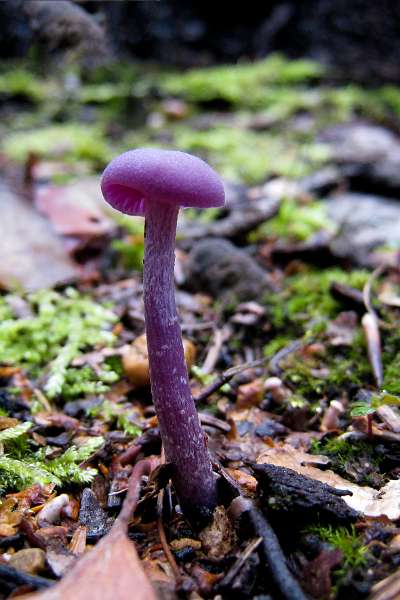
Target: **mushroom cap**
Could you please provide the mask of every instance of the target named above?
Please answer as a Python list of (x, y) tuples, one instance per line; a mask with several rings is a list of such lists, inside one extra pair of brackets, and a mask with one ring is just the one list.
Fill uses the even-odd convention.
[(220, 207), (224, 205), (224, 189), (221, 178), (208, 164), (199, 158), (185, 152), (148, 148), (129, 150), (111, 161), (104, 171), (101, 182), (101, 187), (104, 198), (115, 209), (126, 214), (143, 216), (145, 212), (145, 202), (152, 201), (170, 204), (178, 206), (199, 208)]

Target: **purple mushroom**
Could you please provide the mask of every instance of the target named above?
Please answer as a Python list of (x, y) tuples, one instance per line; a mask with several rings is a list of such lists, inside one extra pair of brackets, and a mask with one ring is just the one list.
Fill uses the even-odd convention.
[(200, 424), (190, 389), (174, 295), (174, 254), (177, 218), (180, 207), (219, 207), (224, 205), (224, 189), (221, 179), (212, 168), (199, 158), (183, 152), (155, 149), (136, 149), (124, 153), (113, 160), (104, 171), (101, 186), (104, 197), (115, 209), (127, 214), (145, 216), (144, 295), (146, 329), (152, 393), (167, 461), (173, 466), (173, 482), (183, 510), (194, 521), (200, 522), (209, 516), (217, 501), (216, 484), (205, 436)]

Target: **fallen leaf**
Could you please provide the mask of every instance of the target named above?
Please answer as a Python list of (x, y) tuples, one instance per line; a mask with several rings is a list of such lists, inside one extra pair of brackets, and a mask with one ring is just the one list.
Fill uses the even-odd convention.
[(250, 382), (245, 384), (243, 384), (238, 387), (237, 398), (236, 404), (238, 408), (246, 408), (250, 406), (258, 406), (261, 402), (264, 396), (264, 383), (262, 379), (258, 378)]
[(133, 596), (137, 600), (156, 600), (157, 597), (142, 568), (141, 563), (134, 546), (126, 535), (124, 526), (117, 522), (112, 529), (93, 549), (78, 560), (70, 571), (53, 587), (45, 591), (24, 596), (24, 600), (86, 600), (91, 597), (97, 600), (131, 600)]
[(235, 533), (232, 524), (227, 515), (226, 510), (223, 506), (217, 506), (214, 513), (212, 522), (200, 532), (199, 536), (203, 549), (210, 558), (215, 559), (220, 559), (227, 555), (233, 548), (235, 541)]
[(28, 201), (15, 194), (4, 185), (0, 183), (0, 200), (2, 219), (2, 234), (0, 238), (0, 255), (2, 259), (0, 265), (0, 286), (11, 289), (16, 288), (21, 288), (27, 291), (32, 291), (44, 288), (49, 288), (78, 279), (79, 275), (79, 270), (68, 256), (61, 240), (52, 229), (46, 219), (38, 213)]
[(353, 495), (344, 495), (343, 499), (349, 507), (369, 517), (387, 516), (389, 519), (396, 520), (400, 517), (400, 480), (392, 480), (379, 490), (364, 486), (360, 486), (345, 479), (330, 470), (321, 470), (312, 464), (327, 464), (327, 457), (307, 454), (287, 445), (275, 446), (267, 449), (260, 454), (257, 460), (257, 464), (271, 464), (288, 468), (308, 477), (319, 481), (337, 489), (350, 491)]
[(18, 526), (21, 522), (23, 516), (22, 512), (16, 509), (17, 505), (17, 501), (13, 498), (7, 498), (0, 503), (0, 536), (6, 537), (11, 536), (16, 534)]
[(95, 177), (81, 178), (76, 182), (61, 187), (53, 185), (38, 188), (35, 198), (37, 210), (49, 219), (56, 232), (62, 235), (74, 237), (96, 237), (111, 233), (117, 228), (115, 222), (105, 214), (104, 203), (101, 198), (99, 179)]

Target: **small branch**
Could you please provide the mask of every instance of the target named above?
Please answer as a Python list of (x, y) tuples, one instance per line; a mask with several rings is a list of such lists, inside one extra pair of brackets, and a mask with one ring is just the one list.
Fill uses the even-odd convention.
[(280, 362), (285, 358), (291, 354), (295, 352), (304, 344), (304, 340), (303, 339), (299, 340), (296, 340), (291, 343), (280, 350), (271, 358), (269, 368), (270, 372), (274, 375), (279, 376), (282, 374), (282, 370), (280, 366)]
[(11, 586), (17, 587), (25, 585), (31, 586), (37, 589), (42, 589), (47, 588), (54, 585), (54, 581), (40, 576), (32, 575), (16, 569), (5, 564), (0, 564), (0, 581), (5, 582)]
[(222, 373), (210, 384), (205, 388), (196, 396), (194, 398), (195, 403), (199, 403), (204, 401), (210, 396), (217, 391), (224, 385), (230, 381), (233, 377), (249, 369), (263, 366), (271, 359), (267, 358), (263, 358), (250, 362), (244, 363), (228, 369)]
[(277, 587), (285, 600), (309, 600), (290, 571), (287, 565), (285, 556), (280, 546), (279, 541), (274, 531), (264, 516), (256, 509), (251, 501), (242, 497), (238, 497), (231, 503), (231, 511), (233, 516), (240, 517), (243, 513), (247, 517), (254, 532), (258, 536), (262, 538), (261, 546), (265, 559), (268, 564), (271, 575)]
[(179, 584), (182, 579), (182, 575), (171, 550), (167, 540), (162, 518), (164, 493), (163, 489), (158, 493), (157, 504), (157, 511), (158, 515), (157, 522), (157, 527), (161, 545), (162, 545), (163, 551), (170, 565), (176, 581), (176, 584)]
[(257, 537), (249, 543), (243, 551), (220, 583), (218, 587), (222, 589), (229, 587), (232, 583), (234, 579), (240, 571), (245, 563), (251, 555), (258, 547), (262, 541), (262, 537)]
[(144, 475), (149, 475), (153, 468), (153, 461), (150, 459), (143, 459), (135, 465), (129, 478), (128, 487), (128, 492), (123, 504), (122, 508), (116, 520), (116, 521), (127, 528), (129, 522), (138, 502), (141, 484), (141, 480)]

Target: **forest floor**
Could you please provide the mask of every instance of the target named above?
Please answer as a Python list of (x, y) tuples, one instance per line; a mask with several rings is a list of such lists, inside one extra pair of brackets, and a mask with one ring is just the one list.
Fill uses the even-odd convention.
[[(58, 73), (37, 64), (2, 64), (0, 70), (0, 202), (3, 222), (0, 247), (0, 598), (16, 597), (40, 589), (43, 598), (55, 598), (54, 589), (67, 598), (131, 597), (132, 589), (147, 589), (150, 580), (161, 598), (377, 599), (400, 598), (400, 334), (400, 89), (393, 86), (371, 89), (339, 83), (317, 63), (274, 56), (257, 63), (173, 73), (152, 65), (115, 64), (85, 74), (67, 65)], [(227, 197), (225, 209), (183, 210), (178, 227), (176, 265), (177, 304), (188, 352), (192, 388), (219, 479), (220, 504), (214, 523), (199, 533), (184, 519), (169, 481), (149, 388), (142, 295), (143, 221), (115, 214), (102, 200), (98, 183), (102, 169), (119, 152), (139, 145), (178, 148), (204, 157), (225, 178)]]

